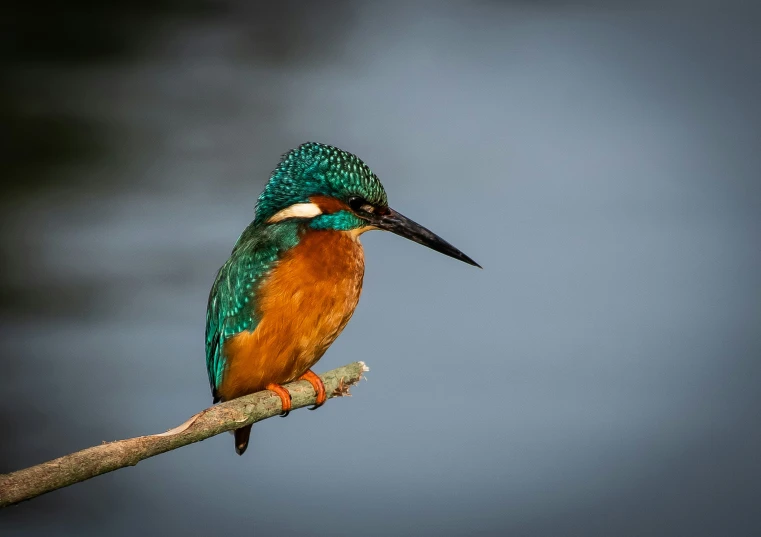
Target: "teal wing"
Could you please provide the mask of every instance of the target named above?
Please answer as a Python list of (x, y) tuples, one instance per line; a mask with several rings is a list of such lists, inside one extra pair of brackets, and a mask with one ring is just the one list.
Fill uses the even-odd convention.
[(273, 267), (282, 253), (299, 243), (299, 221), (287, 221), (259, 229), (252, 223), (239, 238), (231, 255), (219, 271), (209, 294), (209, 301), (206, 311), (206, 369), (209, 374), (209, 381), (215, 404), (219, 399), (218, 391), (224, 377), (226, 364), (223, 349), (225, 340), (245, 330), (254, 331), (259, 321), (256, 317), (256, 288)]
[(246, 238), (245, 232), (230, 257), (218, 272), (210, 293), (207, 307), (206, 330), (206, 363), (209, 380), (215, 402), (219, 401), (218, 390), (224, 375), (226, 364), (223, 352), (223, 345), (225, 340), (245, 330), (253, 331), (257, 324), (255, 301), (256, 286), (269, 271), (277, 259), (280, 248), (278, 243), (265, 236)]

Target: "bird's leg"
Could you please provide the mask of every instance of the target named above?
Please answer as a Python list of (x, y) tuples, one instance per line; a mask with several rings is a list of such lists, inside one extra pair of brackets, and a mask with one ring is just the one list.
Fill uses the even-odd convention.
[(276, 393), (280, 397), (281, 401), (282, 408), (281, 417), (287, 417), (292, 407), (291, 396), (288, 390), (282, 386), (274, 383), (269, 383), (265, 388)]
[(315, 410), (324, 404), (327, 398), (325, 388), (321, 378), (310, 369), (299, 378), (299, 380), (307, 380), (312, 386), (316, 393), (316, 404), (309, 408), (311, 410)]

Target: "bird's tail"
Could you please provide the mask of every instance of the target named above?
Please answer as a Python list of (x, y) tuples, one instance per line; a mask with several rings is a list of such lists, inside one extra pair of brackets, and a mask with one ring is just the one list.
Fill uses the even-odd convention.
[(234, 431), (235, 445), (235, 450), (238, 455), (243, 455), (247, 448), (252, 427), (252, 425), (248, 425)]

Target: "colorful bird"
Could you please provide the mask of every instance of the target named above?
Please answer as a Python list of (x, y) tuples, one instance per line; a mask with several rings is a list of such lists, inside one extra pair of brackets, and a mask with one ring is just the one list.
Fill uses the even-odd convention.
[[(375, 174), (357, 157), (334, 147), (317, 143), (306, 143), (284, 155), (258, 200), (254, 219), (238, 239), (229, 258), (219, 270), (209, 296), (206, 329), (206, 361), (214, 402), (225, 401), (265, 389), (275, 392), (281, 399), (284, 416), (291, 408), (290, 394), (282, 385), (301, 378), (311, 383), (317, 395), (315, 408), (323, 404), (327, 396), (321, 380), (311, 369), (342, 331), (358, 304), (364, 276), (364, 254), (358, 237), (366, 231), (377, 229), (390, 231), (471, 265), (479, 266), (475, 261), (430, 231), (388, 207), (386, 192)], [(235, 449), (240, 456), (247, 449), (251, 425), (235, 430)]]

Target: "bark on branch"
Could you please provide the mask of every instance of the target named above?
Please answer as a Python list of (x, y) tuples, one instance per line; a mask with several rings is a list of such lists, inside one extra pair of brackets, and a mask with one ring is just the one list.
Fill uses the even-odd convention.
[[(278, 396), (267, 390), (209, 407), (193, 416), (184, 423), (164, 433), (116, 441), (92, 447), (31, 467), (0, 476), (0, 508), (28, 500), (45, 493), (127, 466), (133, 466), (142, 460), (280, 414), (281, 404)], [(328, 398), (349, 395), (348, 388), (358, 382), (367, 368), (363, 362), (356, 362), (321, 374)], [(311, 385), (304, 380), (285, 385), (292, 395), (292, 409), (315, 404), (315, 394)]]

